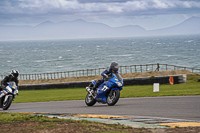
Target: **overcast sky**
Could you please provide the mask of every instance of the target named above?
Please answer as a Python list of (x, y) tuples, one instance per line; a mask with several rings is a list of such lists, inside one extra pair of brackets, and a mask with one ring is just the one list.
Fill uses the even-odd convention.
[(82, 19), (86, 21), (93, 22), (100, 22), (108, 25), (114, 27), (126, 25), (139, 25), (148, 30), (168, 27), (180, 23), (189, 18), (194, 16), (196, 17), (200, 17), (200, 0), (0, 0), (0, 24), (13, 25), (36, 25), (45, 21), (59, 22), (62, 21), (71, 21), (77, 19)]

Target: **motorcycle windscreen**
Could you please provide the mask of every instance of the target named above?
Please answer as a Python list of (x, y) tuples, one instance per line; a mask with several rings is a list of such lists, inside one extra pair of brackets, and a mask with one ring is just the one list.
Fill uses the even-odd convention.
[(6, 82), (9, 84), (13, 87), (16, 87), (16, 83), (12, 81), (13, 82)]
[(123, 81), (123, 80), (122, 76), (118, 73), (113, 74), (116, 76), (119, 81)]

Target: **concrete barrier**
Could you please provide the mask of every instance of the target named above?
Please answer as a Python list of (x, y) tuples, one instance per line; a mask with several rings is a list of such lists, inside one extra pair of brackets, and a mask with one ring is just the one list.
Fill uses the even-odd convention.
[[(35, 90), (46, 89), (63, 88), (84, 88), (89, 85), (89, 83), (92, 81), (88, 81), (84, 82), (70, 82), (66, 83), (50, 84), (46, 84), (28, 85), (21, 85), (19, 86), (19, 90)], [(157, 77), (148, 77), (136, 78), (132, 78), (124, 79), (124, 86), (133, 85), (153, 85), (154, 83), (165, 84), (169, 84), (169, 77), (171, 76), (159, 76)], [(183, 75), (171, 75), (174, 79), (174, 84), (186, 83), (185, 82)]]

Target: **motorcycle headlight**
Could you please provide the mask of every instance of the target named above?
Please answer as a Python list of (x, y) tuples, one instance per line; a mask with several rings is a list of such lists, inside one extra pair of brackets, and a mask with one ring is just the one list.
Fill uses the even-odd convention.
[(18, 94), (18, 90), (15, 90), (14, 93), (14, 95)]

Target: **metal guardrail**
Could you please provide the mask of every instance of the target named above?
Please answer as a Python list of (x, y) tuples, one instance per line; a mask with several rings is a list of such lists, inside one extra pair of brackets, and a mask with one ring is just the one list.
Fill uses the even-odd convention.
[[(88, 69), (84, 70), (68, 71), (62, 72), (44, 73), (26, 74), (20, 74), (18, 78), (20, 79), (18, 80), (32, 80), (49, 79), (55, 79), (73, 77), (90, 76), (100, 75), (102, 71), (109, 68), (99, 68), (97, 69)], [(196, 69), (187, 67), (164, 64), (160, 64), (158, 63), (156, 64), (136, 65), (124, 66), (120, 66), (119, 71), (121, 74), (130, 73), (140, 72), (157, 71), (175, 70), (186, 70), (190, 71), (194, 73), (200, 73), (200, 69)], [(0, 80), (1, 80), (7, 75), (0, 75)]]

